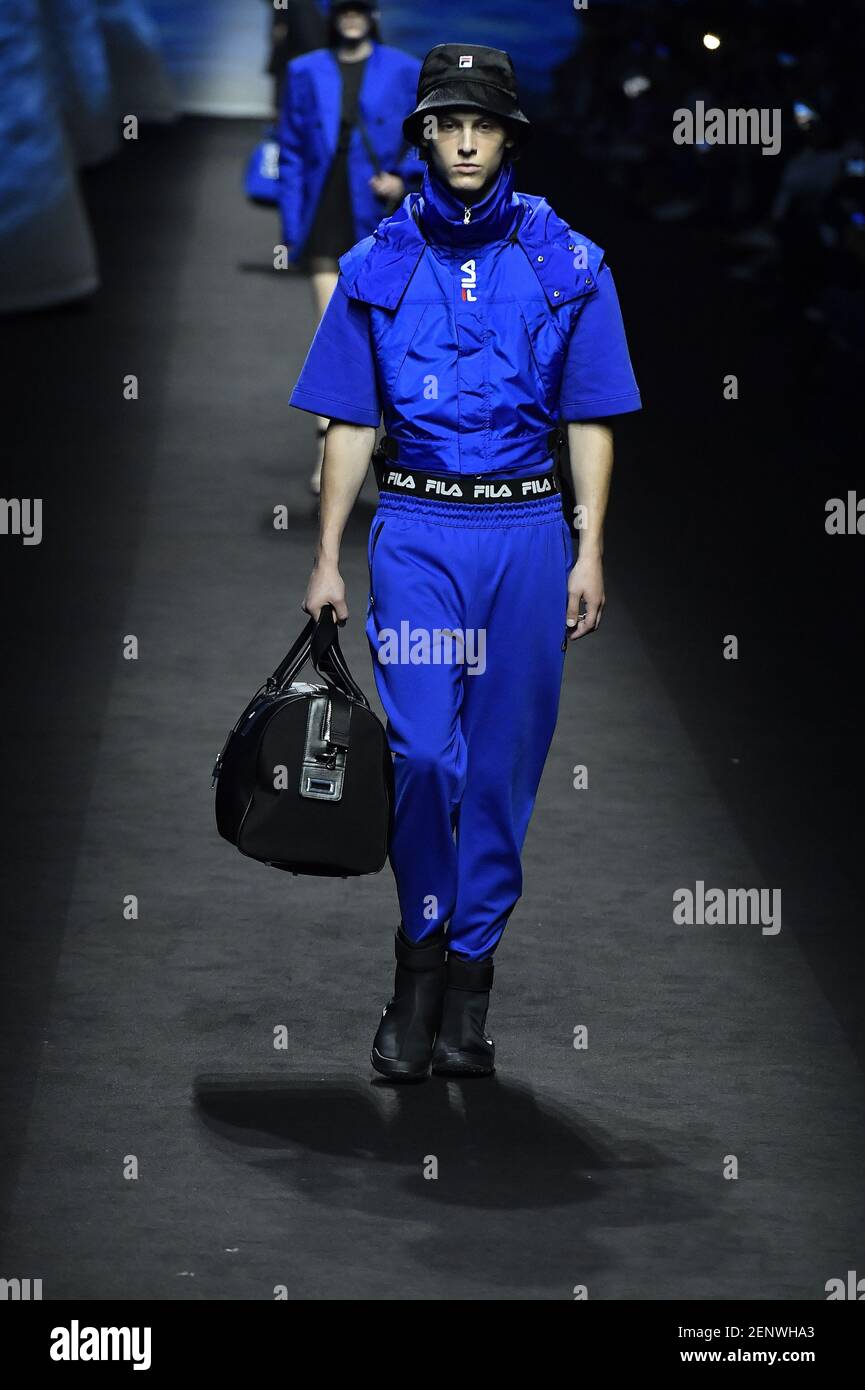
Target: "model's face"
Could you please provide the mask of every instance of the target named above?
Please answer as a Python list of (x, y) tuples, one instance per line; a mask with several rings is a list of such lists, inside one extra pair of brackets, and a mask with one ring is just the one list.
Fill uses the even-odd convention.
[(505, 152), (514, 142), (507, 134), (505, 125), (493, 115), (472, 108), (437, 112), (437, 130), (429, 143), (430, 156), (434, 169), (456, 194), (477, 194), (494, 180), (501, 166)]
[(354, 8), (348, 7), (337, 12), (334, 17), (337, 30), (341, 38), (349, 40), (360, 40), (367, 37), (371, 29), (371, 17), (369, 11), (362, 8)]

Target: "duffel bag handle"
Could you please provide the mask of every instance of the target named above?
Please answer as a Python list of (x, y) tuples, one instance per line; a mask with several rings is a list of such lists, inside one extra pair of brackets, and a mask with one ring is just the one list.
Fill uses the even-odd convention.
[(338, 626), (335, 610), (332, 605), (327, 604), (322, 607), (311, 641), (311, 659), (316, 670), (330, 684), (369, 708), (369, 704), (363, 692), (352, 677), (339, 643)]
[(332, 604), (324, 604), (317, 621), (311, 617), (291, 648), (268, 681), (268, 687), (281, 689), (291, 684), (310, 658), (316, 670), (329, 685), (369, 708), (369, 703), (363, 692), (352, 677), (339, 644), (336, 614)]
[(268, 679), (266, 683), (269, 688), (278, 688), (290, 684), (309, 659), (312, 634), (315, 627), (315, 622), (311, 617), (288, 652)]

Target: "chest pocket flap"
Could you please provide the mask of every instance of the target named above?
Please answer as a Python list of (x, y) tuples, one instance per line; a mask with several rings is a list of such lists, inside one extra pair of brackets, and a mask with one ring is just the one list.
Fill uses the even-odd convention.
[(604, 261), (604, 251), (592, 242), (569, 230), (562, 238), (532, 243), (520, 242), (550, 305), (555, 308), (597, 293), (597, 278)]

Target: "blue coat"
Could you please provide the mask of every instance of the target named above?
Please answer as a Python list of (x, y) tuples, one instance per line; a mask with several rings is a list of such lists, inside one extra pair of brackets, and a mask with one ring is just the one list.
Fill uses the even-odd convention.
[[(280, 148), (280, 202), (285, 242), (292, 248), (289, 260), (296, 261), (302, 253), (338, 142), (341, 113), (342, 87), (339, 62), (328, 47), (302, 55), (289, 63), (278, 133)], [(372, 145), (377, 154), (382, 171), (398, 173), (405, 182), (420, 179), (424, 166), (411, 148), (406, 148), (401, 128), (403, 118), (415, 107), (420, 61), (398, 49), (374, 41), (360, 88), (359, 107)], [(368, 184), (375, 171), (359, 129), (355, 126), (350, 139), (348, 163), (349, 186), (357, 239), (370, 235), (382, 217), (385, 205)]]
[[(477, 474), (517, 472), (544, 462), (550, 430), (563, 422), (612, 416), (641, 409), (613, 277), (601, 248), (566, 224), (542, 197), (512, 192), (513, 168), (508, 166), (492, 196), (489, 239), (473, 245), (464, 240), (460, 217), (442, 223), (443, 237), (428, 242), (414, 215), (423, 208), (423, 195), (408, 194), (399, 209), (340, 259), (341, 274), (291, 397), (291, 404), (326, 417), (377, 427), (383, 412), (386, 431), (398, 441), (400, 463), (429, 471)], [(423, 193), (431, 191), (427, 172)]]

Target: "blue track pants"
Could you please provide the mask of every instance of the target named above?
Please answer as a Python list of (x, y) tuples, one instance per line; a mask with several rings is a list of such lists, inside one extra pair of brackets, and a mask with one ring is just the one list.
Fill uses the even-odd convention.
[(521, 852), (557, 719), (565, 652), (567, 574), (574, 561), (572, 541), (558, 495), (523, 503), (476, 506), (381, 493), (368, 540), (370, 587), (366, 624), (377, 688), (387, 717), (388, 741), (393, 755), (396, 799), (390, 853), (405, 933), (416, 942), (449, 922), (449, 948), (474, 961), (493, 954), (522, 890)]

